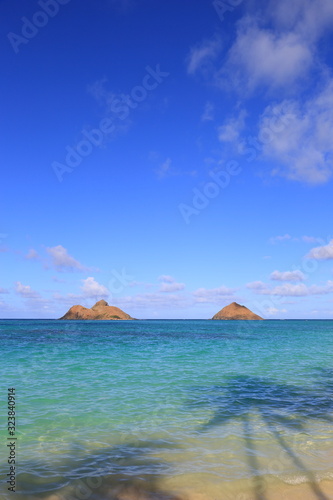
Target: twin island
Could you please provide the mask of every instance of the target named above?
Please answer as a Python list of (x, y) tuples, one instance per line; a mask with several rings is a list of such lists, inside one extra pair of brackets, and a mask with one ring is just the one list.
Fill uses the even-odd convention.
[[(133, 320), (136, 319), (127, 314), (119, 308), (110, 305), (104, 300), (99, 300), (91, 309), (78, 305), (72, 306), (65, 315), (60, 318), (60, 320)], [(263, 318), (255, 314), (246, 307), (234, 302), (219, 311), (218, 313), (213, 316), (212, 320), (263, 320)]]

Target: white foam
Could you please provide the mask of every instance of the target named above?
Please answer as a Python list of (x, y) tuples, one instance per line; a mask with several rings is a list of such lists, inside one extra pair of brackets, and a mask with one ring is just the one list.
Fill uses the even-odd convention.
[(318, 483), (324, 480), (333, 480), (333, 472), (331, 471), (326, 471), (328, 472), (318, 473), (313, 476), (312, 477), (305, 474), (297, 474), (280, 476), (279, 479), (280, 479), (285, 483), (291, 485), (297, 485), (301, 484), (314, 482)]

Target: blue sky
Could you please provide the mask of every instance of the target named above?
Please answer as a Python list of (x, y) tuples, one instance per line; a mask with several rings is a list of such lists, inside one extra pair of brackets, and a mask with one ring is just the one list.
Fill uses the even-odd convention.
[(150, 0), (44, 0), (27, 2), (2, 0), (0, 6), (2, 77), (1, 163), (2, 167), (0, 237), (0, 315), (4, 318), (58, 318), (74, 303), (90, 307), (101, 297), (138, 318), (208, 318), (232, 301), (240, 302), (266, 318), (333, 318), (333, 230), (332, 226), (333, 120), (333, 5), (331, 0), (258, 1)]

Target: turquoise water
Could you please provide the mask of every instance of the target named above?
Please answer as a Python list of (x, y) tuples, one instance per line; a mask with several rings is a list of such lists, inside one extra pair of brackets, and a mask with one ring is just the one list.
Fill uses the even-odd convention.
[[(11, 321), (0, 321), (2, 401), (6, 401), (8, 387), (15, 387), (17, 403), (17, 457), (18, 469), (15, 498), (120, 498), (122, 489), (127, 488), (127, 498), (145, 497), (156, 498), (199, 493), (209, 498), (266, 499), (269, 484), (294, 485), (308, 483), (315, 498), (328, 499), (321, 490), (322, 481), (333, 481), (333, 374), (332, 363), (333, 341), (333, 321), (286, 321), (244, 322), (195, 320), (191, 321), (119, 321), (109, 322)], [(8, 472), (6, 445), (0, 449), (1, 475)], [(8, 436), (2, 411), (1, 437), (4, 444)], [(14, 498), (4, 487), (4, 498)]]

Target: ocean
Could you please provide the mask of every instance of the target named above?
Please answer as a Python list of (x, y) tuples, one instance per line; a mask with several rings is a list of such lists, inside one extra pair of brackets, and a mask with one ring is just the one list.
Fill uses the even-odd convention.
[[(197, 320), (94, 321), (0, 320), (1, 348), (1, 443), (0, 456), (2, 484), (2, 498), (11, 500), (32, 499), (63, 500), (142, 499), (251, 500), (333, 500), (333, 321), (219, 321)], [(10, 436), (7, 428), (8, 411), (15, 417), (15, 429)], [(16, 467), (10, 471), (9, 454), (12, 449)], [(11, 408), (7, 411), (8, 394)]]

